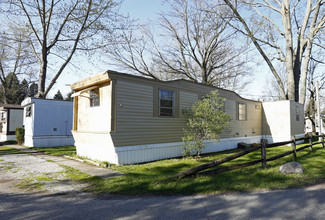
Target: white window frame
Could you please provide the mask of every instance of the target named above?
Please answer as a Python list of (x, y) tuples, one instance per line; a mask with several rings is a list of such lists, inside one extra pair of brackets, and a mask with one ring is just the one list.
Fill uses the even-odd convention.
[[(238, 114), (237, 114), (239, 122), (240, 121), (246, 121), (247, 119), (247, 107), (246, 103), (241, 103), (239, 101), (237, 108)], [(240, 112), (243, 110), (245, 112)], [(242, 105), (242, 109), (241, 107)]]
[[(99, 88), (91, 90), (89, 92), (89, 99), (90, 107), (96, 107), (100, 106), (100, 95)], [(99, 92), (94, 91), (96, 90)]]

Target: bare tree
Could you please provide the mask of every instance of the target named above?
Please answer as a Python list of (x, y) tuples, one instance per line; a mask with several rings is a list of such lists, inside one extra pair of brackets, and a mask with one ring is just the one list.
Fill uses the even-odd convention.
[(318, 75), (316, 73), (317, 66), (321, 64), (320, 63), (312, 58), (311, 58), (308, 75), (307, 76), (307, 87), (309, 95), (309, 99), (307, 99), (308, 103), (306, 106), (305, 111), (305, 115), (311, 122), (312, 128), (312, 132), (316, 134), (316, 115), (317, 111), (316, 98), (316, 89), (315, 87), (316, 81), (320, 81), (319, 90), (321, 90), (325, 88), (325, 75), (322, 71), (322, 74)]
[[(0, 88), (1, 98), (2, 102), (6, 104), (20, 104), (19, 100), (23, 99), (25, 97), (20, 97), (22, 94), (23, 96), (27, 95), (28, 85), (33, 82), (35, 74), (35, 69), (32, 67), (38, 62), (28, 49), (30, 43), (24, 39), (26, 31), (22, 29), (19, 29), (11, 24), (8, 20), (2, 22), (8, 23), (7, 29), (3, 29), (4, 33), (1, 33), (0, 46), (0, 80), (1, 84)], [(19, 79), (24, 83), (19, 84)]]
[[(261, 98), (265, 101), (278, 101), (282, 99), (281, 94), (281, 90), (278, 83), (277, 82), (274, 77), (270, 76), (267, 76), (265, 79), (265, 83), (262, 97)], [(283, 63), (276, 68), (280, 78), (283, 83), (284, 88), (286, 88), (286, 84), (285, 77), (286, 76), (285, 69)]]
[[(136, 72), (142, 75), (157, 79), (186, 79), (200, 83), (238, 90), (242, 89), (248, 82), (244, 80), (248, 73), (248, 68), (244, 66), (247, 62), (247, 57), (244, 56), (246, 48), (242, 47), (237, 47), (235, 43), (236, 37), (236, 31), (228, 29), (228, 21), (221, 19), (219, 15), (209, 13), (208, 10), (213, 1), (211, 0), (198, 1), (190, 0), (171, 0), (165, 2), (170, 5), (171, 10), (161, 14), (158, 26), (154, 26), (153, 30), (148, 30), (148, 25), (141, 26), (136, 30), (129, 31), (123, 34), (124, 41), (116, 43), (113, 49), (111, 47), (109, 55), (123, 67)], [(223, 11), (224, 7), (220, 9), (220, 13), (228, 13)], [(159, 34), (155, 31), (159, 29)]]
[(115, 62), (110, 64), (117, 66), (120, 69), (127, 70), (135, 73), (144, 76), (155, 79), (163, 79), (163, 76), (160, 76), (153, 62), (153, 52), (149, 50), (155, 47), (149, 40), (148, 36), (150, 35), (149, 30), (142, 25), (135, 25), (134, 21), (130, 21), (130, 25), (123, 29), (120, 33), (119, 38), (114, 39), (114, 43), (105, 48), (106, 55)]
[[(288, 99), (298, 101), (303, 104), (305, 103), (306, 91), (306, 83), (308, 71), (308, 67), (313, 51), (325, 48), (323, 42), (322, 38), (324, 34), (325, 23), (324, 8), (324, 0), (291, 1), (287, 0), (271, 1), (263, 0), (253, 1), (243, 0), (237, 1), (223, 0), (233, 12), (238, 21), (242, 24), (241, 32), (247, 35), (252, 41), (255, 46), (266, 62), (274, 76), (280, 88), (282, 99)], [(287, 90), (285, 87), (278, 73), (274, 67), (276, 61), (284, 62), (286, 66), (286, 74)], [(253, 26), (248, 22), (253, 21)], [(247, 15), (252, 15), (252, 17), (247, 17)]]
[[(113, 32), (114, 27), (114, 19), (117, 19), (116, 14), (113, 10), (119, 4), (112, 0), (87, 0), (83, 1), (77, 0), (69, 0), (65, 1), (57, 0), (6, 0), (6, 7), (2, 8), (15, 20), (20, 27), (30, 31), (25, 37), (30, 43), (30, 48), (33, 52), (39, 63), (38, 92), (37, 97), (45, 98), (48, 93), (71, 60), (77, 51), (89, 52), (100, 47), (102, 42), (100, 37), (98, 37), (101, 32), (105, 30), (105, 34)], [(47, 79), (49, 82), (46, 87)]]

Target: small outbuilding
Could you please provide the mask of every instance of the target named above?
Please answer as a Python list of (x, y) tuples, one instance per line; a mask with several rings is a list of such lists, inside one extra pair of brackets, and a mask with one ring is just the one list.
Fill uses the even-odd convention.
[(15, 131), (17, 127), (22, 127), (23, 125), (23, 107), (19, 105), (7, 104), (0, 104), (0, 141), (16, 140)]
[[(283, 120), (276, 117), (277, 111), (264, 111), (262, 103), (258, 101), (250, 100), (241, 97), (235, 92), (185, 80), (160, 81), (113, 71), (107, 71), (72, 84), (71, 87), (74, 91), (74, 105), (73, 134), (78, 155), (116, 164), (128, 164), (145, 162), (180, 156), (182, 155), (182, 144), (183, 130), (186, 126), (187, 117), (186, 112), (195, 102), (203, 97), (212, 90), (218, 90), (220, 96), (226, 99), (224, 109), (231, 117), (230, 128), (224, 131), (219, 142), (205, 141), (206, 147), (204, 153), (214, 152), (236, 148), (239, 142), (252, 143), (259, 143), (262, 138), (277, 139), (273, 136), (274, 126), (265, 124), (273, 120), (262, 118), (274, 113), (274, 121)], [(299, 107), (300, 114), (295, 113), (296, 108), (289, 102), (284, 114), (294, 120), (299, 116), (299, 121), (291, 121), (288, 127), (282, 127), (290, 132), (285, 131), (285, 138), (293, 134), (303, 134), (303, 108)]]
[(287, 100), (271, 102), (262, 102), (263, 112), (263, 130), (264, 138), (270, 142), (268, 143), (281, 142), (291, 140), (292, 136), (300, 137), (304, 136), (304, 106), (301, 104), (293, 101)]
[(22, 102), (22, 106), (24, 107), (23, 120), (25, 131), (25, 140), (24, 145), (30, 147), (45, 147), (64, 146), (73, 145), (74, 143), (73, 137), (71, 132), (72, 128), (73, 110), (73, 102), (69, 101), (46, 99), (31, 98), (29, 97)]

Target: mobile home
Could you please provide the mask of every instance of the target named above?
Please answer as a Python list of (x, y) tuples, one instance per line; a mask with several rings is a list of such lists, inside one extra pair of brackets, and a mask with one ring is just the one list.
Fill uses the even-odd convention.
[(47, 147), (64, 146), (73, 145), (74, 143), (73, 137), (71, 132), (72, 128), (73, 110), (73, 103), (69, 101), (42, 99), (28, 97), (21, 103), (24, 108), (24, 121), (23, 121), (25, 129), (25, 140), (24, 145), (30, 147)]
[(181, 140), (187, 119), (186, 112), (193, 104), (203, 96), (213, 90), (218, 90), (220, 96), (226, 99), (224, 109), (231, 117), (230, 128), (224, 131), (219, 142), (206, 141), (205, 153), (219, 151), (227, 149), (236, 148), (239, 142), (254, 143), (259, 143), (264, 134), (263, 122), (263, 106), (261, 102), (242, 98), (236, 92), (196, 83), (185, 80), (163, 81), (154, 80), (142, 77), (111, 71), (107, 71), (72, 84), (70, 88), (74, 89), (73, 134), (78, 155), (116, 164), (127, 164), (138, 163), (180, 156), (182, 155)]

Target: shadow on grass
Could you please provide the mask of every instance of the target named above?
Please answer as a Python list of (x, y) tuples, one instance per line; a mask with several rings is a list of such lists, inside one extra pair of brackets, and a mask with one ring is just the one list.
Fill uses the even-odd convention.
[[(325, 149), (315, 145), (312, 152), (307, 148), (298, 152), (298, 157), (295, 161), (300, 162), (305, 168), (305, 174), (284, 175), (278, 170), (282, 164), (293, 161), (293, 156), (289, 155), (274, 161), (267, 162), (267, 168), (263, 169), (260, 164), (216, 175), (206, 176), (194, 176), (165, 183), (156, 182), (158, 181), (204, 163), (232, 154), (233, 152), (215, 154), (213, 155), (205, 155), (198, 159), (191, 158), (172, 160), (168, 160), (145, 164), (119, 167), (116, 169), (126, 174), (122, 176), (106, 179), (98, 179), (92, 183), (92, 187), (99, 193), (106, 193), (130, 195), (158, 195), (162, 194), (166, 195), (185, 194), (210, 193), (219, 193), (245, 191), (263, 190), (292, 188), (314, 183), (318, 179), (325, 178), (325, 169), (323, 157)], [(223, 164), (219, 167), (248, 162), (260, 159), (260, 151), (257, 151)], [(291, 147), (284, 146), (270, 149), (267, 149), (267, 157), (271, 157), (291, 150)]]
[(0, 146), (0, 155), (4, 155), (17, 154), (23, 154), (25, 153), (21, 151), (14, 148), (12, 148), (5, 146)]
[(60, 156), (67, 155), (69, 156), (76, 155), (76, 147), (74, 146), (63, 146), (58, 147), (53, 147), (35, 148), (30, 148), (34, 150), (55, 156)]

